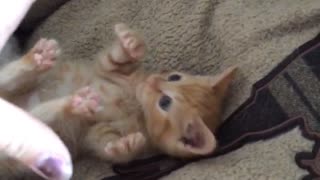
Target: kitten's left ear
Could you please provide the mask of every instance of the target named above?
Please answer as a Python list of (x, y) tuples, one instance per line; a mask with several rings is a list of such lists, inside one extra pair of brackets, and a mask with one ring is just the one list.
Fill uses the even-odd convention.
[(236, 72), (237, 67), (234, 66), (227, 69), (220, 74), (216, 76), (210, 77), (209, 76), (209, 81), (212, 87), (212, 88), (218, 95), (223, 96), (224, 96), (228, 89), (231, 83), (234, 78), (235, 70)]

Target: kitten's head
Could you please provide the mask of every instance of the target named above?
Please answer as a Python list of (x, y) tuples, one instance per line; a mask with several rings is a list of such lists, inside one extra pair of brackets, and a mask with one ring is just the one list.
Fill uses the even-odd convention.
[(195, 76), (177, 72), (158, 74), (151, 75), (145, 82), (140, 84), (137, 89), (137, 96), (143, 107), (146, 121), (146, 128), (151, 141), (157, 147), (166, 153), (173, 156), (180, 157), (192, 157), (210, 154), (216, 147), (216, 140), (213, 133), (220, 122), (220, 115), (222, 103), (234, 74), (235, 68), (230, 68), (217, 76)]

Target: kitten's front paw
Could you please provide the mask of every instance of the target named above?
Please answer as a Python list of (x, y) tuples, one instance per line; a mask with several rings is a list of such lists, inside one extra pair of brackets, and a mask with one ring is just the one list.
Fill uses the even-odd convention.
[[(115, 32), (119, 39), (122, 46), (127, 53), (130, 57), (130, 61), (135, 61), (139, 59), (143, 58), (143, 57), (145, 53), (145, 49), (146, 49), (144, 40), (138, 34), (138, 33), (131, 29), (126, 25), (122, 23), (120, 23), (115, 25)], [(121, 62), (119, 63), (124, 63), (122, 62)]]
[(60, 53), (60, 49), (56, 40), (52, 39), (49, 39), (41, 38), (34, 46), (30, 52), (29, 57), (29, 62), (31, 59), (31, 62), (34, 66), (36, 71), (41, 71), (39, 72), (45, 71), (51, 68), (54, 64), (56, 58)]
[(104, 150), (108, 159), (109, 159), (115, 163), (124, 163), (133, 160), (144, 148), (146, 143), (146, 139), (144, 136), (141, 132), (137, 132), (137, 133), (130, 134), (124, 137), (123, 137), (116, 141), (108, 143)]
[(100, 97), (99, 96), (92, 88), (88, 87), (84, 87), (76, 92), (72, 97), (69, 104), (69, 111), (74, 115), (78, 115), (87, 117), (91, 117), (97, 112), (101, 109), (100, 101)]

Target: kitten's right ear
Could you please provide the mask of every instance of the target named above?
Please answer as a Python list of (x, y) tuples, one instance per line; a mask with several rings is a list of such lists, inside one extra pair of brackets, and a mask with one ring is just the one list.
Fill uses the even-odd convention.
[(218, 96), (224, 96), (228, 89), (231, 83), (234, 78), (234, 75), (237, 68), (238, 67), (234, 66), (227, 69), (220, 74), (216, 76), (210, 77), (209, 78), (209, 83), (211, 84), (213, 91), (217, 93)]

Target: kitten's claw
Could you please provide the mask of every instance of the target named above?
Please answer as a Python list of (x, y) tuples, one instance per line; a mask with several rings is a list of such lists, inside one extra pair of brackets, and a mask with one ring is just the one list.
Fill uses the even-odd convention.
[(56, 58), (60, 53), (60, 49), (56, 40), (50, 39), (41, 38), (34, 46), (30, 53), (31, 53), (31, 58), (35, 66), (35, 70), (38, 71), (45, 71), (51, 68), (54, 64), (54, 62)]
[(108, 143), (105, 147), (105, 151), (107, 158), (111, 160), (116, 163), (122, 163), (127, 162), (131, 160), (143, 150), (146, 143), (146, 139), (144, 135), (140, 132), (130, 134), (124, 137), (123, 137), (116, 141)]
[(135, 31), (131, 29), (126, 25), (122, 23), (120, 23), (115, 25), (115, 32), (119, 39), (121, 44), (124, 49), (128, 54), (131, 58), (130, 59), (131, 61), (135, 61), (139, 59), (143, 58), (143, 57), (145, 53), (145, 44), (143, 39)]
[(87, 117), (91, 117), (97, 112), (101, 109), (100, 100), (100, 99), (99, 95), (95, 92), (94, 92), (92, 88), (88, 87), (84, 87), (76, 92), (71, 99), (70, 106), (71, 106), (70, 109), (71, 113), (75, 115), (81, 115)]

